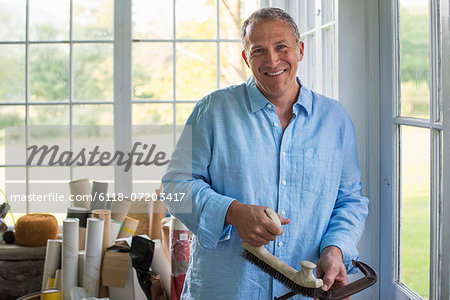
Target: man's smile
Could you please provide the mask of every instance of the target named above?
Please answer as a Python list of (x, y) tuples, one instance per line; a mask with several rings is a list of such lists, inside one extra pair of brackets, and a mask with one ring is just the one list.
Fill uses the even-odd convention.
[(276, 76), (280, 75), (286, 71), (286, 69), (281, 70), (276, 72), (266, 72), (263, 74), (271, 76)]

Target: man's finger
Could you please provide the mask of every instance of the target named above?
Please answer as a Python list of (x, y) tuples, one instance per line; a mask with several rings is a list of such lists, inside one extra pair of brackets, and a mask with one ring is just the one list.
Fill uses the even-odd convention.
[(327, 291), (333, 284), (335, 281), (336, 277), (338, 274), (338, 270), (334, 269), (330, 269), (325, 275), (322, 280), (323, 280), (324, 285), (323, 283), (322, 289), (323, 291)]

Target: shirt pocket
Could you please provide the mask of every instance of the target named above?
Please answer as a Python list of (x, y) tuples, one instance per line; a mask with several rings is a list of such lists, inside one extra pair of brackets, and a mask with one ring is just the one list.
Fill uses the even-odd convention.
[(338, 168), (338, 161), (339, 159), (338, 152), (332, 149), (321, 149), (308, 148), (304, 149), (303, 176), (303, 181), (302, 188), (307, 191), (324, 196), (329, 194), (334, 188), (336, 188), (334, 183), (339, 181), (340, 170)]

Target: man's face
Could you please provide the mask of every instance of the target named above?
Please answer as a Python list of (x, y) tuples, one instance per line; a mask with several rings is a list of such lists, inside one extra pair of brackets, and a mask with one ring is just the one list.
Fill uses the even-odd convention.
[(266, 22), (251, 25), (247, 30), (247, 52), (243, 50), (242, 55), (246, 63), (250, 68), (255, 78), (256, 84), (265, 97), (271, 100), (286, 96), (296, 95), (298, 88), (296, 80), (296, 75), (298, 67), (298, 63), (303, 57), (303, 42), (297, 43), (293, 30), (284, 20), (271, 20)]

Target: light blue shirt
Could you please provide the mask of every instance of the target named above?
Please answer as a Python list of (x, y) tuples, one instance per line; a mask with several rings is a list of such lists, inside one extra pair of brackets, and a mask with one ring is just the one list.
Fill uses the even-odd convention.
[[(283, 226), (283, 234), (265, 246), (271, 253), (296, 269), (300, 269), (299, 262), (305, 259), (317, 263), (321, 250), (333, 244), (341, 249), (348, 272), (354, 272), (350, 261), (358, 257), (357, 244), (361, 236), (368, 211), (368, 199), (361, 195), (360, 169), (358, 163), (354, 128), (351, 120), (342, 105), (338, 102), (316, 93), (301, 85), (298, 101), (293, 106), (293, 116), (284, 133), (274, 107), (258, 89), (252, 76), (246, 83), (215, 91), (198, 102), (188, 120), (184, 131), (176, 147), (163, 182), (165, 193), (186, 192), (187, 199), (192, 201), (166, 202), (169, 210), (193, 232), (194, 236), (191, 247), (191, 256), (183, 292), (182, 299), (271, 299), (289, 292), (287, 288), (242, 258), (241, 240), (235, 228), (224, 223), (227, 208), (234, 199), (247, 204), (268, 206), (284, 217), (292, 219), (289, 224)], [(192, 209), (192, 213), (178, 213), (187, 209)], [(303, 299), (300, 295), (291, 299)]]

